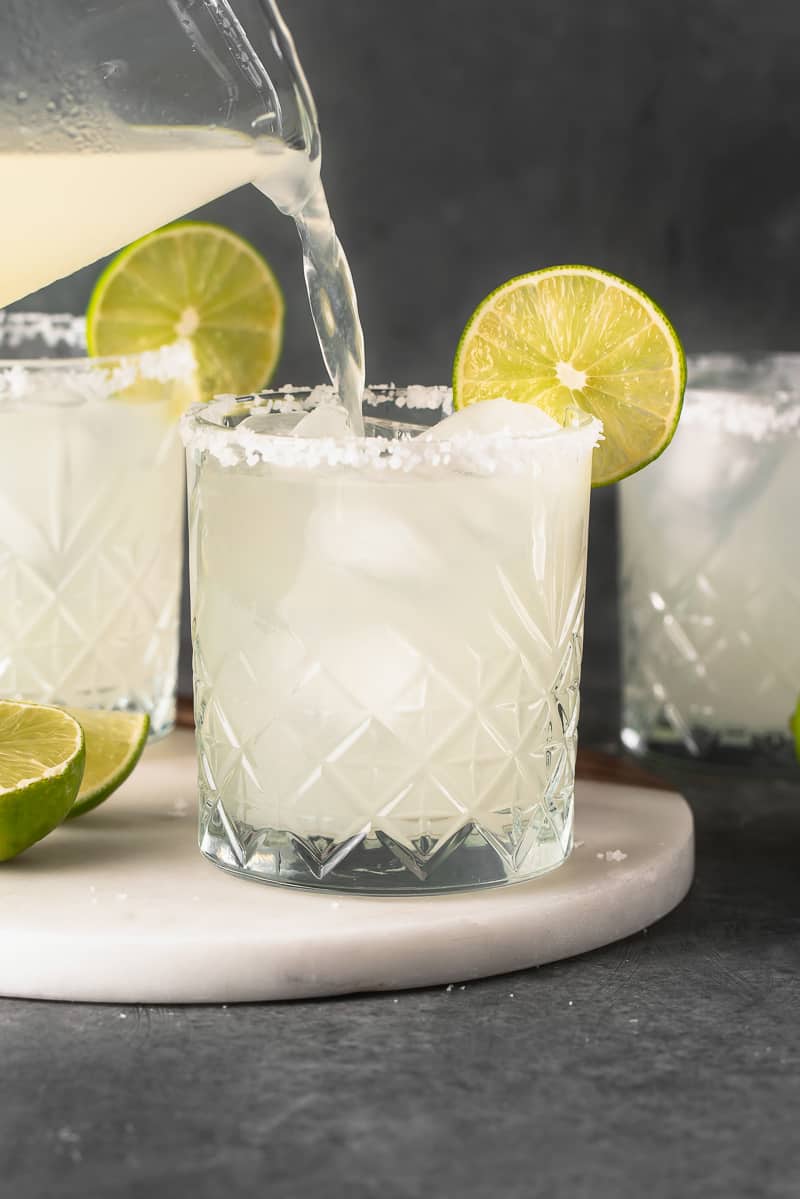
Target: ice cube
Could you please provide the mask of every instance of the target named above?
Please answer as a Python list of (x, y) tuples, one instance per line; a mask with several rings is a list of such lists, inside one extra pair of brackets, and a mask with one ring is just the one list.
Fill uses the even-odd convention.
[(463, 434), (484, 435), (534, 435), (556, 431), (561, 427), (552, 417), (532, 404), (521, 403), (502, 398), (478, 402), (454, 413), (437, 424), (422, 436), (427, 440), (449, 439)]
[(278, 412), (253, 410), (250, 415), (237, 426), (242, 430), (248, 430), (258, 434), (265, 434), (273, 436), (282, 436), (292, 434), (304, 417), (303, 412)]
[(306, 536), (306, 550), (328, 569), (333, 565), (336, 569), (350, 572), (359, 582), (366, 578), (391, 583), (406, 579), (429, 580), (438, 575), (441, 559), (436, 544), (428, 539), (426, 513), (429, 499), (425, 490), (388, 488), (376, 488), (367, 504), (360, 489), (343, 488), (334, 504), (320, 503), (309, 520)]
[(307, 438), (332, 438), (337, 439), (350, 436), (351, 432), (348, 414), (343, 406), (326, 403), (319, 405), (304, 415), (292, 431), (293, 436)]

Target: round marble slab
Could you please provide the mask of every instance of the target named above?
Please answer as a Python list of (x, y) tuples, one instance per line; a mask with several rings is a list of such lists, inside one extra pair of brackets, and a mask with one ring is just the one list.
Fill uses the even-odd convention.
[(180, 731), (149, 749), (128, 782), (104, 806), (71, 825), (65, 825), (22, 856), (0, 867), (0, 995), (67, 1000), (166, 1004), (284, 999), (457, 982), (546, 963), (596, 948), (646, 927), (673, 908), (688, 891), (693, 872), (693, 825), (690, 810), (681, 796), (667, 791), (582, 780), (577, 785), (576, 848), (566, 865), (531, 883), (442, 897), (370, 898), (320, 894), (243, 881), (212, 866), (197, 852), (194, 740), (190, 732)]

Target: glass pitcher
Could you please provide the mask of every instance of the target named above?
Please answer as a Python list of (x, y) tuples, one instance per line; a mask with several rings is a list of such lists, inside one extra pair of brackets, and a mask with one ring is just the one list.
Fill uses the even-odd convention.
[(320, 140), (314, 104), (289, 32), (273, 0), (215, 0), (3, 0), (0, 17), (0, 307), (53, 281), (247, 181), (255, 181), (283, 211), (295, 216), (319, 187)]

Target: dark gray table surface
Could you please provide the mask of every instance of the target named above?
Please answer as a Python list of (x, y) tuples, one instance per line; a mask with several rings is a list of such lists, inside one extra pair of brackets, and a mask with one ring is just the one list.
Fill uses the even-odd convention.
[(800, 783), (739, 779), (695, 782), (683, 787), (695, 812), (698, 837), (697, 883), (682, 907), (645, 933), (578, 959), (468, 985), (313, 1002), (166, 1009), (0, 1000), (0, 1194), (17, 1197), (168, 1196), (372, 1196), (647, 1196), (793, 1197), (800, 1193), (800, 1047)]

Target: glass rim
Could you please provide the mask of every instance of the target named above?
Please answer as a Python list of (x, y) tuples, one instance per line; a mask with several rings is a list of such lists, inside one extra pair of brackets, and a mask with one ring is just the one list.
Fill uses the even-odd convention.
[(691, 354), (687, 358), (687, 383), (680, 423), (747, 437), (754, 441), (770, 441), (782, 436), (800, 436), (800, 352), (784, 351), (713, 352)]
[(787, 390), (795, 390), (800, 395), (800, 351), (703, 351), (687, 354), (687, 387), (695, 387), (707, 378), (723, 380), (713, 386), (728, 386), (727, 376), (734, 380), (738, 377), (756, 381), (760, 378), (771, 381), (776, 379), (786, 384)]
[(0, 372), (7, 374), (11, 372), (37, 374), (56, 374), (107, 372), (122, 368), (132, 369), (144, 378), (165, 382), (188, 380), (195, 371), (196, 364), (190, 342), (180, 341), (154, 349), (123, 354), (91, 356), (87, 353), (59, 356), (3, 357), (3, 348), (40, 340), (48, 348), (86, 349), (86, 319), (69, 313), (7, 312), (0, 310)]
[[(596, 418), (576, 408), (573, 422), (557, 429), (521, 434), (502, 432), (478, 433), (471, 431), (455, 432), (451, 438), (427, 438), (418, 435), (431, 430), (431, 423), (415, 423), (411, 417), (414, 412), (450, 414), (453, 410), (451, 389), (446, 386), (398, 386), (392, 383), (367, 386), (363, 397), (367, 425), (395, 427), (393, 436), (293, 437), (274, 432), (243, 428), (242, 423), (254, 408), (277, 413), (306, 412), (337, 399), (332, 387), (325, 385), (313, 388), (289, 386), (240, 396), (220, 395), (210, 402), (192, 405), (181, 419), (181, 434), (188, 452), (210, 452), (224, 466), (253, 466), (261, 464), (285, 468), (364, 468), (410, 474), (419, 468), (462, 469), (471, 473), (498, 474), (506, 467), (515, 471), (542, 459), (544, 451), (558, 452), (577, 446), (595, 447), (603, 426)], [(368, 416), (367, 408), (378, 410), (392, 404), (401, 414), (400, 419), (386, 419), (384, 415)]]

